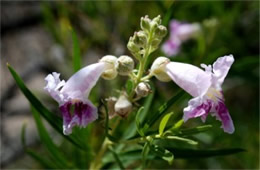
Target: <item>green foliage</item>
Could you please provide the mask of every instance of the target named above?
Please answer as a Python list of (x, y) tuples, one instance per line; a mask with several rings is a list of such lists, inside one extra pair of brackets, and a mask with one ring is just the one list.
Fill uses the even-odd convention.
[(73, 56), (72, 54), (74, 72), (77, 72), (81, 67), (81, 57), (80, 46), (78, 38), (75, 31), (72, 28), (71, 33), (72, 33), (73, 47)]
[(164, 130), (169, 120), (173, 113), (174, 112), (169, 112), (171, 113), (166, 114), (162, 119), (159, 126), (159, 135), (163, 135)]

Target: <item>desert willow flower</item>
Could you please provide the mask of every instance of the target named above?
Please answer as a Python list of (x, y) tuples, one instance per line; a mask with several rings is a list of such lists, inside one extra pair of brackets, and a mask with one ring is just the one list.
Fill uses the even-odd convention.
[[(110, 79), (115, 77), (115, 73), (112, 71), (110, 71), (114, 62), (110, 63), (102, 60), (98, 63), (92, 64), (87, 66), (76, 72), (66, 83), (63, 79), (62, 82), (59, 77), (61, 74), (54, 72), (48, 75), (45, 79), (47, 83), (44, 89), (59, 103), (59, 108), (61, 112), (63, 119), (63, 132), (66, 136), (72, 133), (72, 129), (74, 126), (85, 127), (92, 122), (98, 118), (97, 109), (93, 104), (88, 98), (90, 92), (97, 82), (99, 78), (102, 74), (106, 73), (105, 78), (109, 77)], [(109, 73), (114, 74), (109, 76)]]
[(200, 30), (200, 26), (198, 23), (194, 23), (190, 24), (191, 23), (186, 23), (180, 22), (176, 20), (172, 20), (170, 23), (170, 36), (168, 40), (162, 45), (162, 51), (168, 56), (174, 56), (178, 54), (180, 50), (181, 46), (182, 43), (187, 40), (193, 37), (199, 33), (201, 29)]
[(218, 58), (216, 62), (214, 62), (213, 67), (211, 65), (207, 66), (204, 64), (200, 65), (205, 69), (205, 71), (195, 66), (188, 64), (176, 62), (166, 62), (163, 68), (161, 65), (161, 71), (166, 73), (173, 81), (187, 92), (193, 97), (195, 97), (188, 102), (188, 107), (184, 108), (184, 114), (183, 118), (185, 122), (186, 121), (191, 118), (200, 117), (204, 123), (209, 113), (213, 116), (217, 116), (215, 117), (222, 122), (222, 127), (226, 133), (234, 133), (234, 125), (227, 108), (224, 102), (224, 98), (221, 86), (230, 68), (234, 61), (232, 54), (228, 56)]

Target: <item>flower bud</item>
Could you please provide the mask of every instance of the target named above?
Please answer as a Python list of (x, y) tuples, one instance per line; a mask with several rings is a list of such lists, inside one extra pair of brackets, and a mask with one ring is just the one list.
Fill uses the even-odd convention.
[(140, 47), (145, 45), (146, 43), (146, 36), (143, 31), (138, 31), (140, 32), (135, 32), (133, 38), (134, 45), (135, 43), (137, 46), (141, 46)]
[(127, 76), (134, 68), (134, 61), (131, 57), (124, 55), (122, 56), (120, 56), (117, 60), (117, 70), (119, 74), (120, 75)]
[(150, 70), (153, 75), (159, 80), (165, 82), (171, 81), (171, 78), (167, 75), (166, 70), (166, 65), (171, 61), (168, 58), (164, 57), (158, 57), (153, 63)]
[(156, 29), (156, 27), (158, 27), (161, 23), (161, 18), (159, 14), (158, 16), (151, 21), (150, 24), (151, 29)]
[(122, 117), (126, 117), (132, 110), (132, 104), (128, 99), (126, 96), (127, 95), (122, 94), (117, 101), (115, 105), (115, 110), (116, 114), (120, 115)]
[(151, 20), (149, 18), (147, 14), (145, 17), (141, 17), (141, 29), (147, 32), (151, 31), (150, 30), (150, 24)]
[(100, 61), (100, 62), (104, 62), (106, 64), (105, 66), (105, 70), (102, 75), (102, 79), (103, 78), (107, 80), (111, 80), (114, 79), (117, 75), (118, 74), (116, 68), (117, 62), (117, 58), (115, 56), (109, 55), (105, 55), (107, 56), (102, 57)]
[(137, 95), (137, 96), (141, 97), (145, 97), (151, 92), (151, 88), (149, 84), (144, 82), (142, 82), (138, 84), (135, 90), (135, 91)]
[(151, 46), (155, 49), (157, 49), (161, 41), (161, 39), (158, 39), (156, 38), (152, 41)]
[(155, 33), (156, 37), (160, 38), (161, 40), (165, 35), (166, 37), (167, 32), (167, 28), (165, 26), (161, 25), (160, 25), (155, 29)]
[(107, 103), (108, 111), (109, 119), (113, 118), (115, 115), (115, 103), (117, 102), (117, 98), (115, 97), (110, 97), (106, 99)]
[(140, 50), (140, 47), (133, 42), (133, 37), (130, 37), (129, 41), (128, 42), (127, 47), (131, 52), (136, 53)]

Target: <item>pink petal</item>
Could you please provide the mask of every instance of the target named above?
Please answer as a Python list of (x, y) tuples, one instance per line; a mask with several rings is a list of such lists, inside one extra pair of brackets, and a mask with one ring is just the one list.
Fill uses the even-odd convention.
[(97, 109), (90, 101), (78, 101), (75, 103), (74, 104), (74, 111), (75, 112), (71, 113), (71, 108), (73, 104), (70, 100), (69, 102), (67, 102), (61, 106), (60, 105), (60, 110), (62, 114), (63, 118), (63, 133), (66, 135), (68, 135), (72, 133), (72, 130), (74, 126), (85, 127), (90, 123), (97, 119), (98, 118)]
[(105, 67), (105, 64), (103, 63), (95, 63), (97, 64), (92, 64), (83, 68), (74, 74), (67, 82), (61, 90), (61, 94), (62, 93), (68, 94), (70, 98), (78, 98), (87, 97), (90, 91), (96, 83), (99, 78), (103, 72)]
[(205, 94), (210, 86), (211, 86), (211, 74), (209, 74), (197, 67), (189, 64), (174, 62), (170, 62), (170, 63), (166, 65), (166, 72), (177, 85), (178, 85), (194, 97), (200, 96)]
[(234, 59), (233, 55), (228, 55), (230, 56), (226, 56), (218, 58), (216, 62), (214, 62), (213, 67), (213, 78), (214, 84), (218, 84), (220, 86), (223, 82), (230, 68), (234, 61)]
[(162, 46), (162, 51), (168, 56), (174, 56), (178, 54), (180, 50), (180, 48), (181, 42), (179, 40), (175, 39), (176, 40), (167, 40)]
[(233, 123), (232, 119), (229, 113), (227, 108), (223, 102), (224, 101), (219, 101), (215, 107), (216, 111), (216, 113), (212, 115), (215, 115), (217, 119), (221, 121), (222, 122), (222, 126), (221, 126), (224, 130), (224, 132), (231, 134), (233, 133), (235, 129)]
[(203, 100), (201, 97), (197, 97), (192, 99), (189, 101), (188, 107), (184, 108), (184, 114), (183, 118), (185, 123), (188, 119), (193, 118), (199, 117), (201, 116), (203, 122), (205, 122), (206, 118), (212, 107), (212, 102), (208, 101), (203, 102)]

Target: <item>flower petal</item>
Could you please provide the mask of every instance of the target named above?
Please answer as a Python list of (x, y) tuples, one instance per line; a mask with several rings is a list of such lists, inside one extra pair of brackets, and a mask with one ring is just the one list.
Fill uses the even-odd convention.
[(162, 46), (162, 51), (168, 56), (174, 56), (178, 54), (180, 50), (180, 46), (181, 44), (180, 40), (176, 39), (170, 39), (166, 41)]
[(61, 81), (59, 77), (60, 75), (59, 73), (53, 72), (53, 73), (46, 76), (45, 80), (47, 83), (45, 87), (44, 86), (44, 90), (46, 90), (57, 102), (61, 102), (63, 100), (64, 96), (61, 94), (59, 89), (65, 85), (65, 81), (63, 80)]
[(212, 102), (209, 100), (208, 100), (204, 102), (203, 103), (203, 99), (201, 97), (197, 97), (192, 99), (189, 101), (188, 107), (184, 108), (184, 114), (183, 118), (185, 123), (189, 118), (194, 118), (202, 116), (202, 121), (205, 122), (206, 118), (212, 107)]
[(60, 110), (62, 114), (63, 118), (63, 133), (66, 135), (68, 135), (72, 133), (72, 128), (77, 125), (77, 126), (81, 127), (85, 127), (90, 123), (97, 119), (98, 118), (97, 109), (90, 101), (76, 101), (74, 104), (74, 111), (75, 112), (71, 113), (71, 109), (73, 104), (70, 100), (69, 102), (67, 102), (61, 106), (60, 105)]
[(220, 86), (223, 82), (230, 68), (234, 61), (234, 59), (233, 55), (229, 55), (227, 56), (226, 56), (218, 58), (216, 62), (214, 62), (213, 67), (213, 78), (214, 84), (218, 84)]
[(200, 96), (205, 94), (210, 86), (211, 86), (211, 74), (209, 74), (205, 72), (201, 69), (195, 66), (188, 64), (181, 63), (175, 62), (170, 62), (170, 63), (166, 65), (166, 72), (177, 85), (178, 85), (194, 97)]
[(90, 91), (96, 83), (99, 78), (103, 72), (105, 67), (105, 64), (103, 63), (94, 63), (96, 64), (92, 64), (83, 68), (74, 74), (67, 82), (61, 90), (62, 93), (68, 94), (70, 98), (77, 98), (82, 99), (83, 96), (88, 96), (88, 95)]
[(221, 126), (224, 130), (224, 132), (226, 132), (230, 134), (232, 134), (234, 131), (235, 130), (232, 119), (229, 113), (227, 108), (223, 102), (222, 100), (220, 101), (219, 101), (215, 107), (216, 113), (212, 115), (215, 115), (217, 119), (221, 121), (222, 122), (222, 126)]

